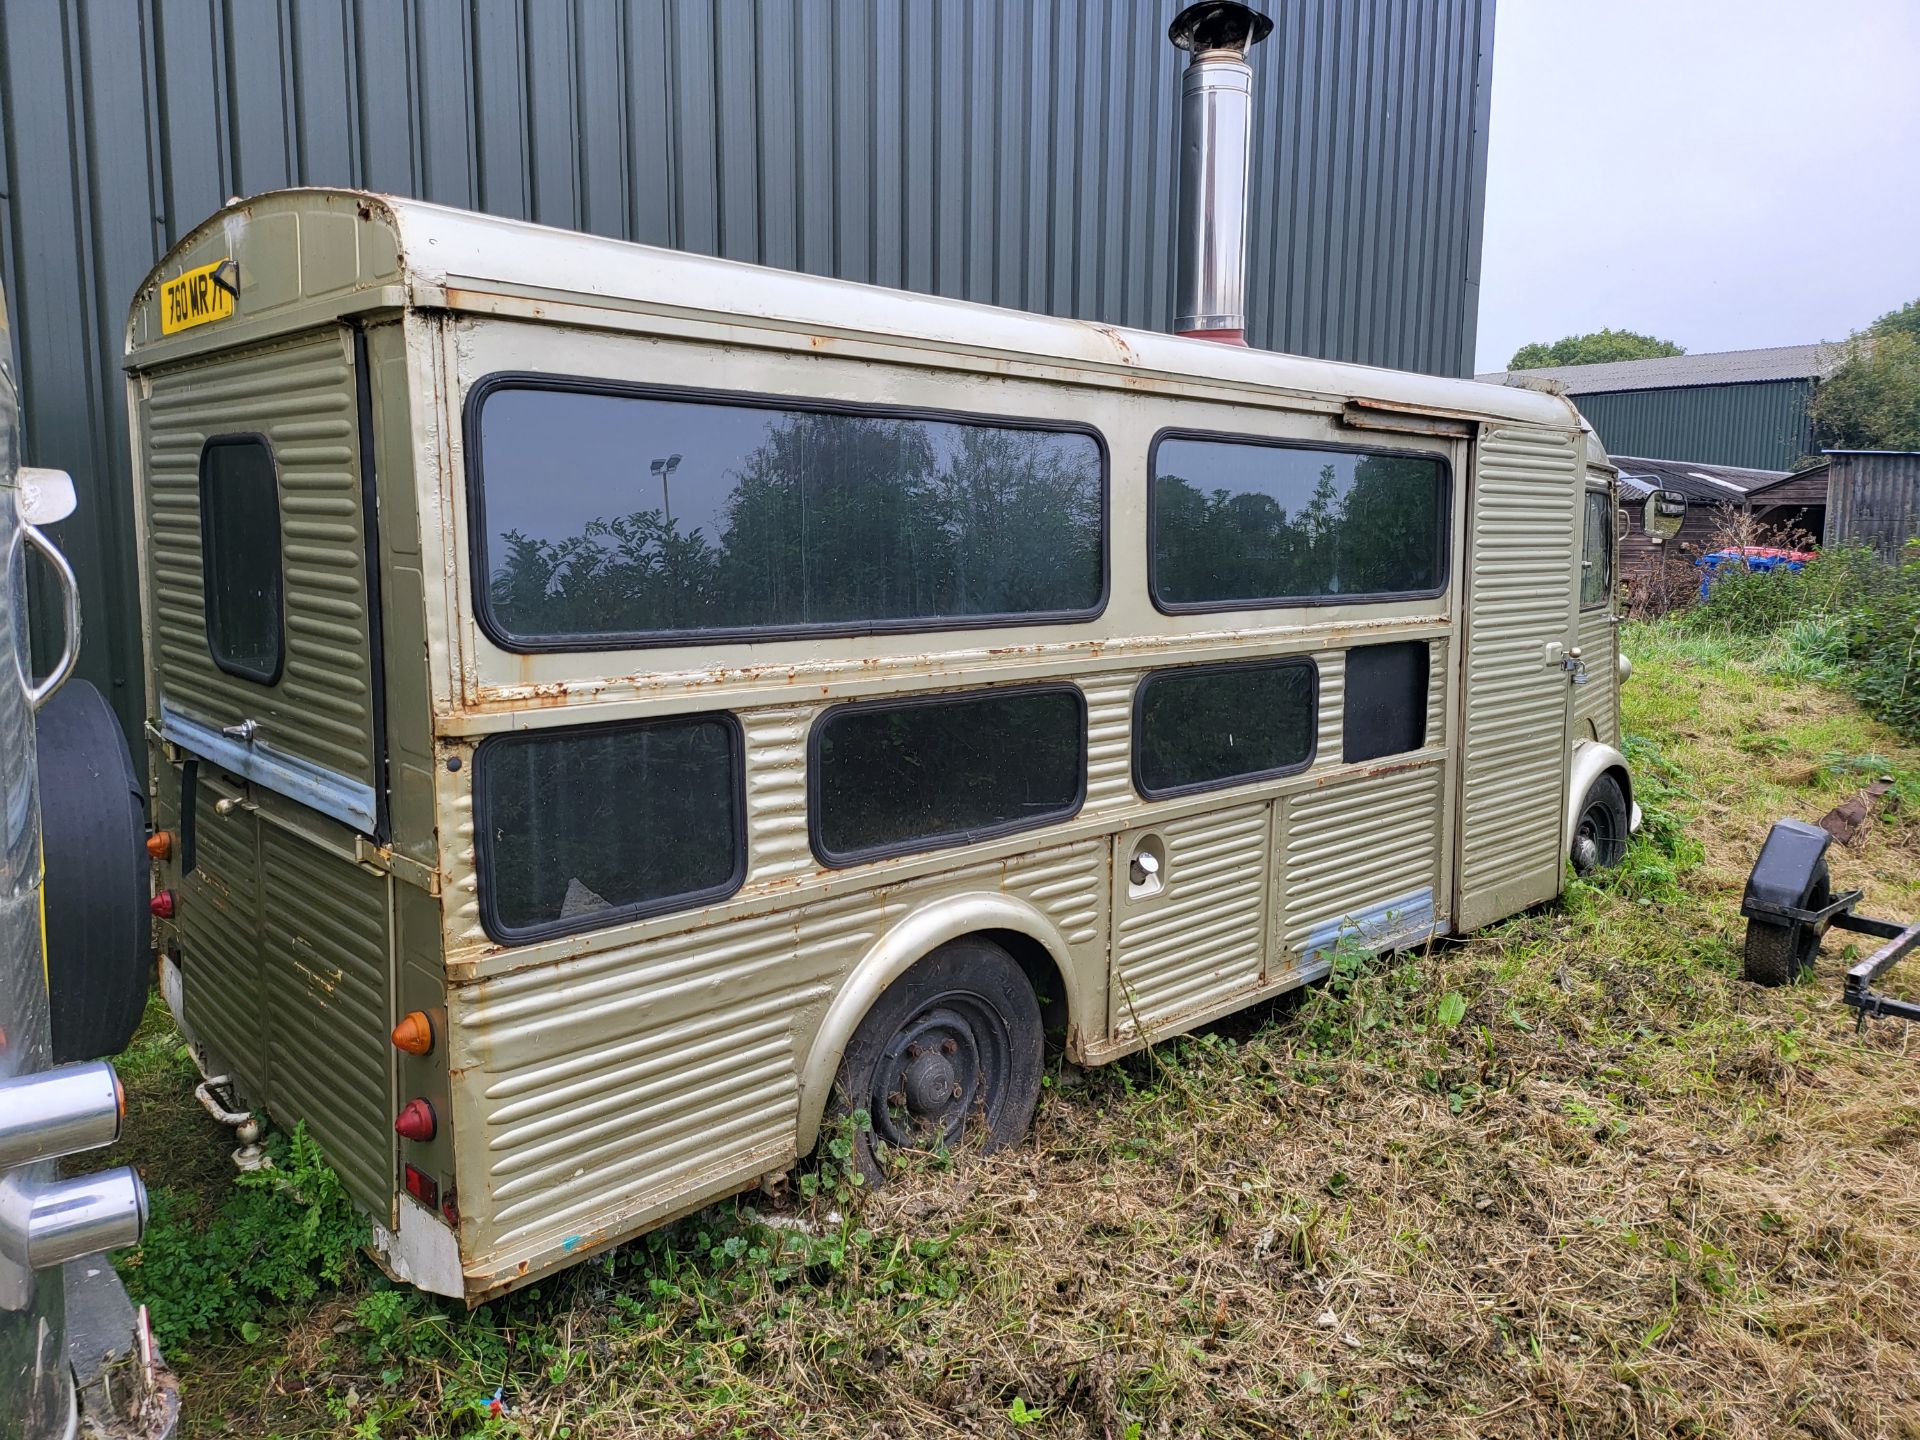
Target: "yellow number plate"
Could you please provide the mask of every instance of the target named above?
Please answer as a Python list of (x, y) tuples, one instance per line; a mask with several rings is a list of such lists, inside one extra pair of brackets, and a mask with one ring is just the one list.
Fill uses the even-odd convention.
[(162, 333), (168, 335), (231, 317), (235, 307), (234, 283), (236, 270), (230, 260), (224, 260), (186, 272), (163, 285), (160, 298)]

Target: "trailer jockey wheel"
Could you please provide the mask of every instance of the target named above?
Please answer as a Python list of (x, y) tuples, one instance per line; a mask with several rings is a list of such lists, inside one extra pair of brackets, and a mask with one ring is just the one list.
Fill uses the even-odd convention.
[(1744, 950), (1743, 977), (1754, 983), (1771, 987), (1792, 983), (1813, 970), (1827, 921), (1810, 917), (1828, 908), (1833, 898), (1826, 852), (1831, 837), (1825, 831), (1802, 822), (1785, 820), (1775, 823), (1750, 875), (1742, 908), (1749, 920)]

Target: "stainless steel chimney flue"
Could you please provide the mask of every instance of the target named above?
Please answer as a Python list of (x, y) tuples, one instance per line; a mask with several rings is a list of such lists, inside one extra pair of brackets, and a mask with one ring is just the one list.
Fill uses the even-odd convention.
[(1170, 41), (1191, 55), (1182, 80), (1179, 235), (1174, 328), (1179, 335), (1244, 346), (1246, 257), (1252, 123), (1252, 72), (1246, 53), (1272, 31), (1273, 20), (1234, 0), (1201, 0), (1178, 13), (1168, 31)]

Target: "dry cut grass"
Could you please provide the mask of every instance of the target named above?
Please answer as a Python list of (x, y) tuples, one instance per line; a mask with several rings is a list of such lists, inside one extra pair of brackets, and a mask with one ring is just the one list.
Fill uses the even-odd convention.
[(1053, 1071), (1031, 1143), (1001, 1156), (930, 1161), (878, 1194), (853, 1194), (830, 1164), (772, 1215), (730, 1203), (472, 1315), (371, 1280), (244, 1343), (211, 1340), (184, 1356), (188, 1433), (939, 1437), (955, 1435), (1090, 1437), (1406, 1434), (1476, 1436), (1920, 1436), (1920, 1051), (1894, 1023), (1857, 1033), (1837, 995), (1847, 953), (1835, 937), (1813, 983), (1768, 993), (1738, 979), (1738, 888), (1767, 822), (1784, 813), (1814, 818), (1881, 769), (1899, 775), (1905, 814), (1882, 819), (1835, 867), (1888, 914), (1920, 912), (1920, 759), (1839, 699), (1658, 628), (1642, 633), (1627, 709), (1651, 827), (1621, 875), (1461, 943), (1388, 960), (1344, 954), (1329, 985), (1098, 1072)]

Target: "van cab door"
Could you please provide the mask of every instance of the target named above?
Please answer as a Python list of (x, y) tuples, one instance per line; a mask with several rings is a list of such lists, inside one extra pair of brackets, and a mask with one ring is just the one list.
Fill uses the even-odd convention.
[(1583, 436), (1568, 432), (1489, 428), (1476, 446), (1466, 548), (1466, 619), (1459, 733), (1463, 736), (1457, 857), (1457, 925), (1467, 931), (1551, 898), (1561, 890), (1567, 848), (1563, 830), (1576, 658), (1580, 555), (1580, 503), (1584, 488)]
[(331, 326), (299, 337), (187, 363), (148, 375), (139, 404), (149, 534), (155, 694), (161, 739), (202, 760), (376, 838), (384, 827), (384, 786), (375, 585), (359, 382), (365, 368), (356, 330)]

